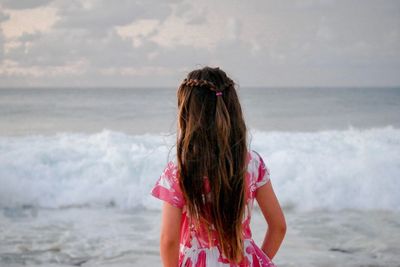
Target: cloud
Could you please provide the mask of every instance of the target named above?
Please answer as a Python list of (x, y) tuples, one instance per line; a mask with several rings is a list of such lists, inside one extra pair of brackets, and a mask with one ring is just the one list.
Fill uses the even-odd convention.
[(364, 1), (362, 6), (358, 1), (343, 2), (324, 0), (281, 1), (277, 0), (245, 2), (236, 0), (232, 1), (132, 1), (124, 0), (117, 3), (110, 1), (67, 1), (55, 0), (51, 1), (1, 1), (0, 22), (0, 81), (2, 85), (66, 86), (71, 84), (86, 86), (110, 85), (129, 86), (174, 85), (192, 68), (207, 65), (221, 66), (242, 85), (293, 86), (331, 86), (398, 85), (400, 81), (398, 73), (400, 69), (400, 5), (398, 1), (385, 0), (379, 4), (371, 0)]
[[(133, 66), (145, 61), (143, 54), (154, 49), (150, 45), (139, 50), (132, 49), (131, 42), (118, 35), (115, 26), (126, 22), (130, 22), (138, 18), (150, 16), (149, 12), (142, 11), (152, 2), (148, 0), (145, 5), (139, 3), (135, 4), (131, 1), (125, 1), (111, 7), (108, 1), (98, 2), (90, 6), (82, 6), (78, 0), (66, 6), (65, 2), (50, 8), (57, 8), (57, 19), (46, 24), (42, 21), (42, 25), (29, 24), (31, 28), (24, 27), (25, 23), (17, 23), (19, 16), (13, 11), (14, 19), (9, 22), (20, 27), (10, 27), (8, 23), (4, 25), (9, 39), (7, 53), (8, 59), (18, 64), (21, 68), (25, 67), (44, 66), (65, 67), (68, 62), (80, 62), (84, 60), (94, 68), (122, 66)], [(49, 7), (39, 9), (27, 10), (17, 12), (32, 12), (27, 16), (27, 21), (36, 17), (32, 13), (45, 12)], [(165, 16), (168, 9), (167, 5), (160, 4), (160, 11), (153, 14), (159, 18)], [(3, 68), (8, 67), (3, 64)]]
[(117, 33), (123, 38), (131, 39), (133, 47), (137, 47), (142, 46), (145, 38), (150, 36), (156, 33), (158, 26), (159, 28), (160, 21), (155, 19), (141, 19), (132, 23), (122, 26), (117, 26), (116, 29)]
[(170, 12), (170, 5), (168, 1), (160, 1), (154, 0), (142, 1), (120, 0), (117, 5), (116, 2), (104, 0), (92, 2), (92, 4), (86, 4), (81, 1), (75, 1), (68, 1), (60, 2), (59, 7), (59, 14), (61, 17), (56, 26), (60, 28), (74, 28), (98, 31), (105, 31), (112, 27), (124, 25), (128, 24), (139, 19), (149, 19), (156, 18), (162, 21)]
[(57, 9), (50, 7), (41, 8), (18, 10), (6, 10), (5, 12), (8, 18), (1, 23), (3, 33), (7, 39), (14, 39), (20, 36), (25, 33), (48, 32), (54, 24), (58, 19), (57, 14)]
[(11, 0), (0, 0), (0, 6), (10, 9), (29, 9), (38, 7), (43, 6), (53, 1), (51, 0), (25, 0), (21, 1)]
[(1, 10), (0, 11), (0, 23), (9, 19), (10, 17), (9, 15), (5, 13)]

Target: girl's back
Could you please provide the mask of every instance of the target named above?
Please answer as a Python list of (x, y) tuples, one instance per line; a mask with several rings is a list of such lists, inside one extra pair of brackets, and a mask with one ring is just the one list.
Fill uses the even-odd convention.
[[(220, 249), (216, 232), (210, 229), (210, 237), (207, 229), (207, 225), (201, 224), (197, 229), (194, 224), (194, 219), (188, 214), (184, 197), (179, 185), (179, 179), (176, 164), (171, 161), (167, 165), (162, 174), (151, 191), (152, 195), (182, 210), (179, 261), (179, 266), (275, 266), (268, 257), (253, 241), (250, 226), (251, 214), (254, 200), (258, 189), (269, 182), (270, 178), (270, 173), (261, 156), (256, 151), (249, 151), (247, 157), (246, 188), (246, 211), (242, 223), (244, 246), (244, 258), (238, 265), (232, 265), (222, 254)], [(205, 178), (205, 184), (206, 192), (209, 191), (207, 180)]]

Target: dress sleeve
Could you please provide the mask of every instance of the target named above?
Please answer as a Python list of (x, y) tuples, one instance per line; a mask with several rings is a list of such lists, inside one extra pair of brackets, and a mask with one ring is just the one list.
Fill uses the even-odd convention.
[(161, 200), (165, 201), (174, 206), (182, 209), (185, 204), (184, 198), (181, 190), (177, 176), (177, 169), (173, 162), (169, 162), (159, 178), (151, 191), (151, 195)]
[(256, 188), (258, 188), (266, 184), (270, 179), (270, 173), (269, 169), (266, 165), (261, 155), (256, 152), (259, 158), (258, 175), (256, 182)]

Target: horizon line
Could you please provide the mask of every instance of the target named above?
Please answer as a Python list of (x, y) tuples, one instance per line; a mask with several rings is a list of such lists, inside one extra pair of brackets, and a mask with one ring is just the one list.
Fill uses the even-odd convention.
[[(47, 86), (8, 86), (6, 87), (0, 86), (0, 90), (11, 89), (73, 89), (156, 89), (169, 88), (167, 89), (176, 88), (179, 86), (168, 86), (164, 85), (160, 86), (156, 85), (148, 85), (140, 86), (136, 85), (132, 86), (124, 86), (112, 85), (106, 86), (102, 85), (98, 86), (91, 85), (87, 86), (51, 86), (45, 85)], [(287, 86), (279, 85), (281, 86), (261, 85), (240, 85), (236, 86), (237, 89), (244, 88), (255, 88), (259, 89), (261, 88), (272, 89), (276, 88), (289, 89), (309, 89), (313, 88), (324, 89), (356, 89), (360, 88), (371, 89), (377, 89), (382, 88), (386, 89), (391, 88), (395, 89), (398, 88), (400, 89), (400, 84), (398, 85), (379, 85), (357, 86), (352, 85), (344, 86), (343, 85), (337, 86), (320, 85), (300, 86)]]

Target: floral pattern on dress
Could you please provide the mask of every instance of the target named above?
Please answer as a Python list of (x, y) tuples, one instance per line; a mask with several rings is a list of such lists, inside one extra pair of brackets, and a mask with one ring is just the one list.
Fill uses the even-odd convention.
[(245, 176), (246, 182), (246, 205), (245, 212), (242, 224), (244, 243), (244, 259), (238, 264), (231, 263), (222, 255), (218, 242), (217, 233), (214, 229), (210, 229), (211, 237), (210, 241), (208, 236), (206, 226), (201, 225), (199, 230), (195, 228), (187, 211), (185, 200), (179, 185), (177, 165), (170, 161), (157, 181), (151, 192), (152, 196), (167, 202), (176, 207), (182, 209), (179, 260), (179, 266), (204, 267), (202, 266), (213, 267), (276, 267), (268, 257), (253, 241), (250, 227), (251, 213), (257, 189), (267, 183), (270, 179), (270, 171), (259, 154), (252, 150), (248, 152), (247, 163), (247, 172)]

